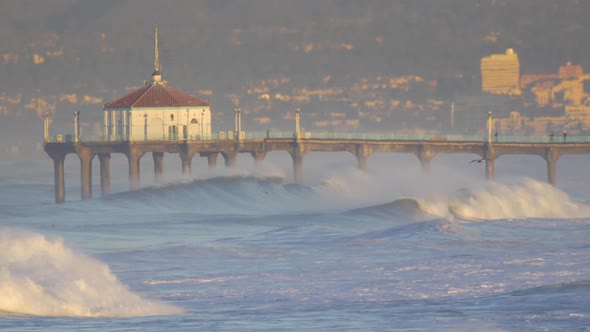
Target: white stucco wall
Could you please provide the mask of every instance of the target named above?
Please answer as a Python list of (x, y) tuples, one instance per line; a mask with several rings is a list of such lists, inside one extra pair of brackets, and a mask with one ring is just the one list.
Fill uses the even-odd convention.
[(210, 107), (206, 106), (204, 107), (179, 107), (157, 108), (105, 109), (104, 122), (104, 135), (111, 140), (129, 140), (133, 141), (146, 140), (184, 140), (185, 138), (191, 140), (210, 137), (211, 133), (211, 114)]

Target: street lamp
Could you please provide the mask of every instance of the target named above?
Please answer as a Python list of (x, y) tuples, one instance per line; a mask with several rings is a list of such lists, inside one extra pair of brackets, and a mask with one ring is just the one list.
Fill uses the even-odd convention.
[(298, 108), (296, 109), (295, 118), (295, 135), (296, 139), (300, 139), (300, 108)]

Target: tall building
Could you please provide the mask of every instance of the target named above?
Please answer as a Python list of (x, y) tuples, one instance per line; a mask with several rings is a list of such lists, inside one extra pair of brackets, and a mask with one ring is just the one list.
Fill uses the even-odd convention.
[(206, 102), (167, 85), (166, 81), (162, 79), (159, 57), (157, 27), (155, 33), (155, 66), (151, 82), (146, 82), (144, 86), (116, 100), (104, 105), (104, 135), (107, 140), (128, 140), (132, 141), (145, 140), (190, 140), (211, 136), (211, 112), (210, 105)]
[(481, 59), (482, 91), (493, 94), (506, 95), (520, 95), (521, 91), (519, 87), (520, 69), (518, 56), (513, 49), (507, 49), (505, 54), (493, 54)]

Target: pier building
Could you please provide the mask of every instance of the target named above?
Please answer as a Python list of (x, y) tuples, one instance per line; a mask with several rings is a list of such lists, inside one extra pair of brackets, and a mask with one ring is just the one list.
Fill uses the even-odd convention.
[(209, 103), (170, 86), (163, 80), (159, 58), (158, 39), (158, 30), (156, 26), (155, 31), (154, 59), (154, 71), (150, 82), (146, 81), (142, 87), (118, 99), (104, 105), (104, 138), (110, 141), (167, 140), (181, 140), (207, 137), (211, 136), (211, 109)]

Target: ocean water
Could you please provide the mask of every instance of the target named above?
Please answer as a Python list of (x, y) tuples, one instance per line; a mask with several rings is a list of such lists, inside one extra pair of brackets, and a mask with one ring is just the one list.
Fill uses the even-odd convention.
[(166, 183), (151, 183), (150, 157), (142, 161), (142, 189), (128, 192), (125, 159), (112, 158), (112, 195), (100, 198), (97, 161), (94, 166), (94, 200), (79, 201), (79, 161), (69, 156), (66, 162), (67, 203), (53, 204), (52, 161), (40, 154), (35, 161), (1, 161), (0, 167), (0, 331), (590, 331), (590, 174), (586, 174), (589, 157), (562, 157), (558, 166), (558, 187), (545, 184), (545, 164), (540, 158), (502, 157), (496, 162), (497, 180), (483, 181), (483, 165), (468, 164), (470, 156), (436, 156), (429, 175), (420, 174), (418, 162), (411, 157), (384, 154), (371, 157), (367, 174), (354, 169), (354, 158), (344, 154), (309, 154), (305, 161), (306, 184), (292, 185), (290, 161), (285, 155), (270, 155), (266, 163), (255, 169), (250, 159), (241, 156), (236, 170), (207, 171), (203, 161), (195, 161), (192, 177), (180, 177), (178, 159), (166, 157)]

